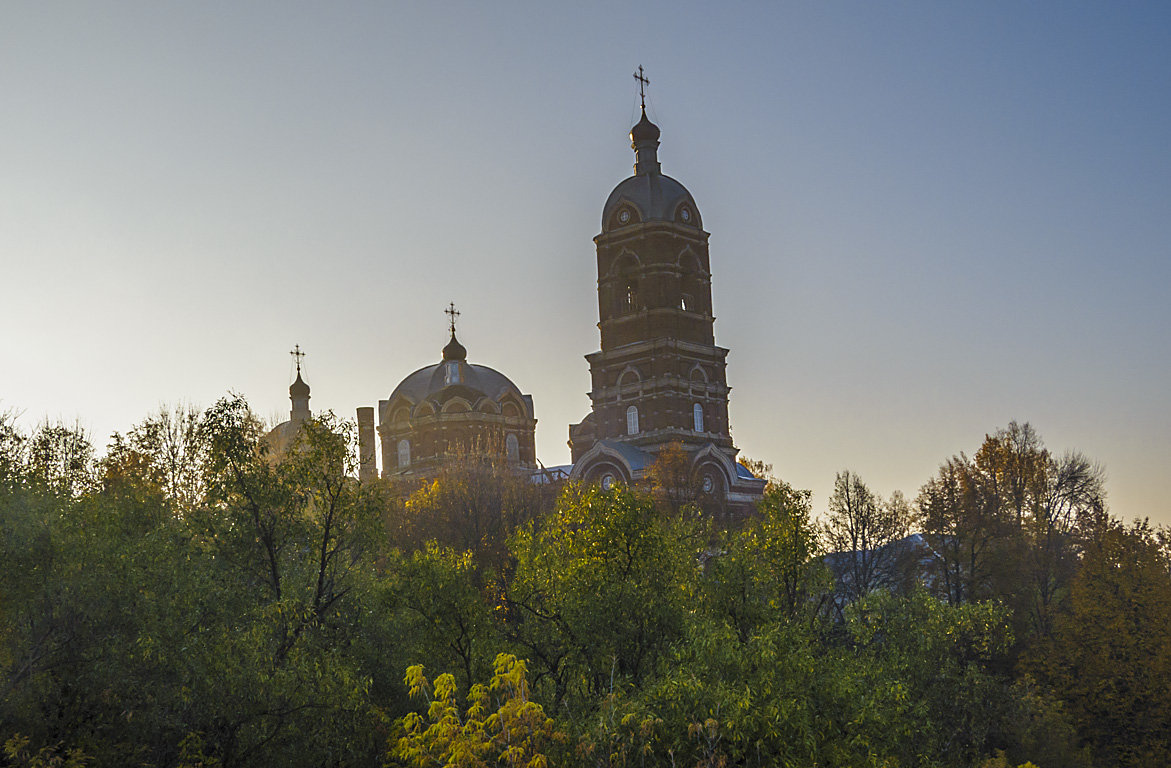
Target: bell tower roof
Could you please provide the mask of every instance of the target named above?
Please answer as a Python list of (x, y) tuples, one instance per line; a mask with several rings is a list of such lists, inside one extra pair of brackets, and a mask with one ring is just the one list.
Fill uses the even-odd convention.
[(635, 224), (653, 221), (673, 222), (700, 229), (702, 225), (698, 209), (690, 192), (677, 180), (662, 173), (657, 153), (661, 133), (659, 127), (648, 119), (644, 106), (639, 122), (630, 130), (631, 146), (635, 153), (634, 174), (617, 185), (609, 196), (603, 208), (601, 232), (605, 233)]

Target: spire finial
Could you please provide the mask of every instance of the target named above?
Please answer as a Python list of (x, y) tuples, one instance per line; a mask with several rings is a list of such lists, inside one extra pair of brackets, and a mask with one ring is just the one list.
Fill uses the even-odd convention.
[(646, 105), (645, 104), (645, 89), (648, 84), (649, 86), (649, 79), (645, 77), (643, 66), (639, 64), (638, 71), (633, 76), (635, 80), (639, 82), (640, 101), (640, 105), (643, 113), (645, 114)]
[(300, 350), (299, 344), (295, 344), (294, 350), (290, 351), (290, 355), (294, 358), (297, 376), (299, 377), (301, 373), (301, 360), (306, 354)]
[(461, 313), (456, 309), (454, 303), (450, 301), (449, 307), (444, 310), (445, 314), (447, 314), (449, 318), (449, 329), (452, 337), (455, 337), (456, 324), (457, 320)]

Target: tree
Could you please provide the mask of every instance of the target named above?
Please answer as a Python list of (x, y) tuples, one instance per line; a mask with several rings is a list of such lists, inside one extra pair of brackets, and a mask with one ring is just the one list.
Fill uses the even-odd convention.
[(767, 488), (754, 515), (741, 528), (727, 533), (717, 549), (708, 552), (703, 589), (710, 610), (730, 623), (742, 637), (748, 637), (765, 625), (780, 621), (811, 621), (822, 612), (831, 590), (829, 575), (822, 561), (816, 526), (812, 519), (810, 491), (797, 489), (778, 479)]
[(530, 482), (528, 476), (514, 472), (505, 463), (471, 455), (450, 457), (435, 476), (410, 493), (401, 508), (395, 537), (400, 545), (409, 548), (419, 548), (432, 539), (459, 552), (470, 551), (480, 567), (500, 571), (507, 561), (507, 538), (525, 523), (546, 513), (552, 505), (549, 487)]
[(410, 713), (398, 722), (400, 736), (391, 742), (390, 757), (419, 768), (450, 766), (454, 768), (485, 768), (502, 765), (512, 768), (547, 768), (550, 762), (546, 751), (565, 739), (553, 719), (546, 716), (542, 707), (531, 699), (525, 662), (509, 654), (499, 654), (496, 659), (490, 684), (474, 684), (468, 693), (469, 708), (463, 712), (456, 703), (456, 686), (451, 674), (442, 674), (431, 684), (425, 676), (422, 665), (409, 666), (405, 677), (412, 697), (427, 703), (426, 714)]
[(898, 580), (897, 565), (901, 553), (895, 545), (909, 534), (911, 523), (910, 509), (900, 493), (893, 494), (886, 502), (872, 492), (855, 472), (844, 470), (836, 475), (834, 489), (829, 501), (829, 512), (823, 531), (836, 579), (847, 600), (856, 599), (876, 588), (893, 584)]
[(433, 541), (413, 553), (391, 555), (387, 568), (388, 578), (382, 583), (386, 607), (395, 624), (400, 647), (399, 654), (415, 659), (426, 658), (431, 666), (460, 672), (465, 687), (470, 687), (486, 672), (492, 657), (490, 649), (496, 636), (492, 613), (494, 606), (493, 584), (486, 588), (470, 552), (458, 553)]
[(505, 592), (506, 634), (533, 662), (536, 682), (548, 684), (552, 689), (549, 700), (562, 707), (570, 697), (594, 697), (627, 680), (636, 686), (652, 673), (660, 656), (682, 632), (693, 605), (699, 551), (707, 539), (694, 521), (662, 519), (650, 498), (620, 486), (609, 489), (571, 485), (564, 490), (554, 514), (521, 530), (511, 542), (517, 566)]
[(26, 457), (28, 478), (48, 490), (68, 496), (79, 495), (90, 489), (94, 479), (93, 444), (79, 423), (71, 427), (58, 423), (50, 423), (46, 420), (36, 431), (28, 442)]
[(1014, 423), (987, 437), (973, 459), (961, 454), (945, 462), (936, 477), (923, 486), (917, 501), (925, 536), (934, 556), (930, 575), (939, 591), (954, 603), (996, 597), (1012, 604), (1022, 640), (1050, 632), (1052, 613), (1072, 578), (1079, 550), (1079, 526), (1105, 508), (1102, 469), (1078, 453), (1069, 452), (1057, 459), (1046, 449), (1031, 425)]
[(699, 479), (694, 473), (691, 460), (681, 443), (675, 442), (663, 447), (647, 471), (652, 495), (661, 510), (665, 514), (677, 517), (689, 511), (693, 511), (702, 494), (702, 490)]
[(162, 491), (179, 514), (187, 513), (201, 503), (205, 492), (201, 467), (205, 459), (206, 445), (202, 414), (192, 406), (180, 406), (173, 408), (163, 407), (130, 430), (125, 436), (115, 432), (101, 465), (103, 483), (115, 482), (129, 478), (154, 484)]
[(1147, 768), (1171, 764), (1171, 659), (1171, 561), (1160, 545), (1158, 532), (1142, 520), (1126, 526), (1102, 513), (1087, 533), (1086, 548), (1066, 602), (1054, 617), (1052, 634), (1030, 649), (1023, 667), (1048, 685), (1063, 702), (1080, 737), (1092, 751), (1097, 764)]

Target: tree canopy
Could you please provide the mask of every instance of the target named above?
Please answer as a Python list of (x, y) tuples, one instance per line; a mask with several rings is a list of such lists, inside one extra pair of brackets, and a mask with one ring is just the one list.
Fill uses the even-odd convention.
[(0, 414), (0, 723), (0, 765), (27, 766), (606, 766), (1081, 766), (1162, 766), (1171, 762), (1171, 535), (1141, 520), (1125, 524), (1107, 512), (1100, 468), (1078, 453), (1052, 454), (1026, 423), (990, 433), (975, 452), (947, 458), (911, 503), (899, 493), (879, 497), (852, 470), (841, 472), (827, 518), (815, 519), (810, 494), (773, 477), (755, 515), (734, 524), (706, 513), (667, 455), (649, 488), (541, 487), (485, 463), (457, 462), (422, 483), (358, 482), (352, 426), (328, 414), (305, 423), (288, 451), (273, 453), (260, 422), (239, 397), (226, 397), (209, 409), (164, 409), (111, 440), (103, 455), (76, 425), (44, 424), (27, 434)]

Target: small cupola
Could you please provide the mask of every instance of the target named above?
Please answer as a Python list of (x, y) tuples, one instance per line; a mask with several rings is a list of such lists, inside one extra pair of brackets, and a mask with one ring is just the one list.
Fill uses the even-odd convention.
[(657, 150), (661, 133), (659, 128), (646, 117), (645, 104), (642, 109), (641, 120), (630, 130), (631, 145), (635, 152), (636, 161), (634, 168), (636, 175), (661, 174), (661, 166), (657, 159)]
[(467, 355), (466, 349), (457, 339), (453, 330), (449, 341), (442, 351), (442, 359), (445, 361), (466, 361)]
[(296, 378), (289, 388), (291, 404), (290, 420), (299, 423), (311, 418), (311, 414), (309, 409), (310, 387), (302, 378), (301, 361), (305, 354), (296, 344), (294, 350), (290, 352), (294, 359), (296, 368)]

